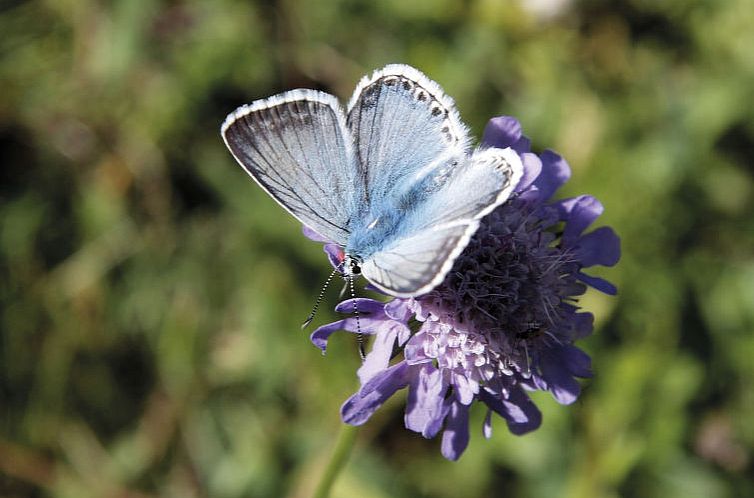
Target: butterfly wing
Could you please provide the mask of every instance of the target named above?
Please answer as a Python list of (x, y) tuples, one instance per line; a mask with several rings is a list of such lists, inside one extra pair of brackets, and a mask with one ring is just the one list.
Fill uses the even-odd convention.
[(347, 128), (345, 118), (336, 98), (326, 93), (310, 90), (294, 90), (238, 108), (228, 116), (222, 126), (221, 133), (226, 144), (238, 162), (254, 180), (292, 215), (330, 241), (345, 245), (348, 239), (350, 218), (363, 200), (364, 182), (357, 163), (350, 133)]
[(376, 286), (387, 293), (401, 297), (411, 297), (425, 294), (441, 283), (479, 226), (481, 218), (508, 199), (524, 172), (519, 156), (510, 149), (492, 149), (478, 150), (466, 161), (455, 165), (458, 159), (450, 159), (444, 167), (436, 168), (435, 172), (409, 188), (404, 195), (414, 199), (414, 208), (406, 213), (401, 220), (397, 235), (363, 262), (361, 268), (363, 275)]
[(356, 154), (365, 174), (367, 202), (371, 205), (378, 204), (398, 186), (413, 181), (411, 177), (451, 149), (464, 149), (468, 143), (467, 132), (456, 111), (452, 99), (446, 96), (437, 84), (412, 67), (404, 65), (390, 65), (361, 80), (348, 106), (347, 123), (354, 138)]

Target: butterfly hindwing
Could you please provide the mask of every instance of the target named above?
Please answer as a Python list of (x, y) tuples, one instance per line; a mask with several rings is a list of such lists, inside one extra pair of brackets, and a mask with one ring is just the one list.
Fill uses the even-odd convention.
[(349, 235), (348, 224), (359, 203), (363, 202), (364, 182), (357, 164), (350, 133), (345, 125), (345, 118), (336, 98), (326, 93), (310, 90), (295, 90), (241, 107), (227, 117), (221, 131), (226, 144), (242, 167), (277, 201), (303, 223), (329, 240), (345, 246)]
[(433, 187), (430, 194), (425, 193), (422, 199), (411, 212), (407, 213), (408, 225), (414, 231), (419, 231), (443, 224), (469, 223), (473, 220), (481, 218), (510, 197), (513, 190), (518, 183), (523, 173), (523, 167), (519, 156), (511, 149), (488, 148), (477, 150), (446, 171), (438, 170), (426, 183), (430, 183)]
[(462, 252), (477, 229), (481, 218), (508, 199), (522, 175), (523, 167), (517, 154), (510, 149), (493, 149), (477, 151), (464, 161), (451, 156), (443, 166), (436, 168), (431, 176), (412, 186), (418, 193), (408, 192), (404, 194), (416, 200), (414, 207), (402, 217), (396, 236), (377, 236), (387, 242), (362, 263), (362, 272), (366, 278), (386, 292), (403, 297), (409, 297), (424, 294), (442, 282), (458, 255)]
[(371, 283), (387, 293), (401, 297), (413, 297), (425, 293), (439, 284), (433, 277), (447, 274), (454, 260), (463, 249), (468, 241), (467, 232), (476, 229), (477, 221), (472, 225), (462, 224), (435, 227), (401, 239), (398, 243), (375, 254), (361, 264), (361, 272)]

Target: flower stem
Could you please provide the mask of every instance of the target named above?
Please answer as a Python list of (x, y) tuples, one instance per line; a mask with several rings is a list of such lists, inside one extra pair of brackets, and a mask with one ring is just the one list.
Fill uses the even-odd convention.
[(339, 474), (345, 466), (347, 462), (354, 445), (358, 431), (358, 427), (346, 424), (342, 424), (332, 455), (322, 475), (313, 495), (313, 498), (328, 498), (330, 495), (331, 488)]

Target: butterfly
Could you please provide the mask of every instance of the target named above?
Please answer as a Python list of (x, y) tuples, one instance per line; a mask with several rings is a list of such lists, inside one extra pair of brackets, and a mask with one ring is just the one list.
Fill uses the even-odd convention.
[(221, 127), (221, 137), (239, 164), (269, 195), (298, 220), (343, 249), (343, 272), (350, 277), (360, 273), (379, 290), (397, 297), (414, 297), (427, 293), (441, 283), (477, 229), (482, 218), (509, 198), (524, 171), (519, 157), (511, 148), (470, 148), (468, 130), (461, 121), (452, 99), (444, 94), (439, 85), (411, 66), (393, 63), (361, 79), (344, 113), (335, 96), (320, 91), (296, 89), (242, 106), (228, 115)]

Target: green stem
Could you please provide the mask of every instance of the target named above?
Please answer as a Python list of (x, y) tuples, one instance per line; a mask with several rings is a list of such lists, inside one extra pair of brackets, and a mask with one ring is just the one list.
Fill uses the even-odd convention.
[(344, 469), (354, 445), (358, 431), (358, 427), (346, 424), (342, 424), (332, 455), (322, 475), (313, 495), (313, 498), (329, 498), (332, 486), (338, 476), (338, 474)]

